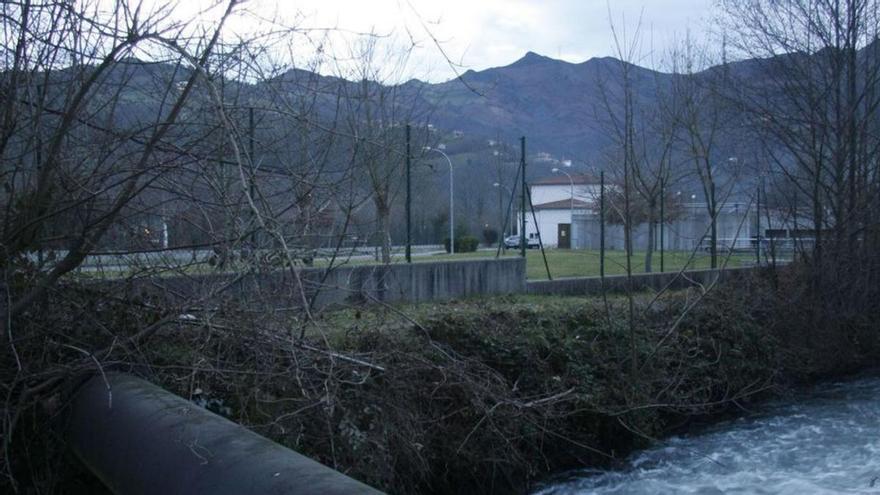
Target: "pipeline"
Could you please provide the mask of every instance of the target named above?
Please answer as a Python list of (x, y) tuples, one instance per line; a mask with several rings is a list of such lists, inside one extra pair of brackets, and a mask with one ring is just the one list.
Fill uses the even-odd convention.
[(106, 377), (96, 376), (88, 380), (74, 395), (71, 402), (66, 433), (69, 445), (75, 455), (115, 494), (135, 495), (184, 494), (238, 495), (257, 494), (323, 495), (350, 494), (376, 495), (380, 492), (343, 474), (295, 452), (144, 380), (123, 373), (108, 373)]

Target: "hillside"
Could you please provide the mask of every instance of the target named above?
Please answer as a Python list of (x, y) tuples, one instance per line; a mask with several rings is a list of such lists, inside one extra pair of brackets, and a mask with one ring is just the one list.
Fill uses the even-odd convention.
[[(602, 121), (608, 117), (600, 86), (604, 82), (611, 93), (619, 91), (620, 62), (612, 58), (596, 58), (577, 64), (561, 61), (530, 52), (510, 65), (477, 72), (467, 71), (460, 79), (429, 86), (425, 97), (436, 106), (435, 120), (439, 126), (471, 133), (493, 136), (499, 135), (508, 140), (524, 135), (529, 137), (532, 150), (546, 151), (559, 156), (587, 160), (596, 158), (602, 149), (610, 143)], [(651, 98), (654, 84), (665, 85), (672, 76), (633, 66), (635, 92), (643, 98)]]

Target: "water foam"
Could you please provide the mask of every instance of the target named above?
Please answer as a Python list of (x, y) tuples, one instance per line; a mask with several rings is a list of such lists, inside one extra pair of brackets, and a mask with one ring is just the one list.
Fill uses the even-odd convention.
[(789, 403), (771, 405), (759, 414), (725, 423), (699, 435), (672, 438), (655, 447), (633, 455), (625, 469), (599, 473), (575, 473), (569, 480), (544, 487), (537, 493), (541, 495), (622, 494), (640, 493), (651, 494), (836, 494), (841, 493), (880, 494), (880, 378), (870, 378), (819, 387)]

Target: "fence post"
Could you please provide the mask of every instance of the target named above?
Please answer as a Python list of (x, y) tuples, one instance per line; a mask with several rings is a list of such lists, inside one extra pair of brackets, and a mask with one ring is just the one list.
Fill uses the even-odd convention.
[(600, 172), (600, 277), (604, 278), (605, 274), (605, 223), (604, 219), (605, 215), (605, 187), (604, 170)]
[(521, 207), (522, 215), (521, 220), (520, 239), (521, 255), (524, 259), (526, 256), (527, 243), (526, 230), (526, 196), (527, 192), (526, 175), (525, 141), (524, 136), (520, 138), (521, 148), (521, 189)]
[(411, 152), (410, 147), (411, 127), (408, 123), (405, 128), (406, 154), (405, 160), (406, 174), (406, 202), (405, 206), (406, 222), (406, 239), (405, 258), (407, 263), (411, 263), (411, 246), (412, 242), (411, 237)]

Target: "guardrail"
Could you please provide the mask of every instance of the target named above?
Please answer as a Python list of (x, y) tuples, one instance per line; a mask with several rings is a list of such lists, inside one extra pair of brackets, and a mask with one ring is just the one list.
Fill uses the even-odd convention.
[[(96, 254), (86, 256), (79, 270), (145, 268), (167, 267), (195, 263), (208, 263), (213, 258), (217, 257), (218, 253), (211, 249), (157, 249), (153, 250)], [(306, 254), (313, 259), (327, 259), (334, 257), (339, 261), (349, 259), (372, 258), (377, 255), (379, 248), (374, 246), (343, 247), (338, 250), (331, 248), (292, 250), (291, 254), (297, 259), (301, 259)], [(279, 249), (259, 249), (255, 250), (235, 249), (223, 253), (230, 259), (241, 259), (254, 256), (260, 259), (267, 259), (273, 257), (280, 259), (284, 256), (284, 251)], [(32, 252), (25, 254), (32, 263), (44, 262), (48, 266), (52, 266), (67, 255), (67, 250), (60, 249), (41, 252)], [(443, 245), (416, 245), (412, 247), (412, 254), (425, 254), (444, 250)], [(391, 255), (402, 257), (405, 251), (405, 246), (392, 246)]]
[(67, 439), (74, 454), (115, 494), (136, 495), (201, 494), (222, 495), (274, 494), (331, 495), (354, 494), (375, 495), (381, 492), (278, 444), (148, 382), (129, 375), (114, 373), (91, 378), (75, 394), (70, 406)]

